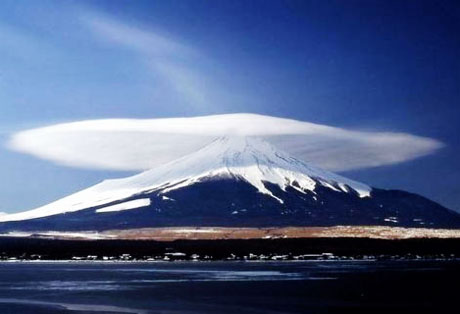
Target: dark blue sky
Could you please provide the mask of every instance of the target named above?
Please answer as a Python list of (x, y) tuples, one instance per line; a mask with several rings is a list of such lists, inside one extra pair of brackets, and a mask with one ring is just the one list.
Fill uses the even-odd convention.
[[(2, 1), (0, 9), (0, 138), (4, 143), (12, 131), (59, 122), (92, 118), (189, 116), (218, 113), (249, 112), (278, 116), (355, 129), (398, 131), (436, 138), (447, 146), (430, 156), (397, 165), (343, 173), (348, 176), (377, 187), (402, 189), (419, 193), (460, 211), (460, 87), (460, 5), (457, 1), (139, 1)], [(12, 212), (37, 206), (104, 179), (128, 174), (66, 168), (0, 148), (0, 189), (1, 211)], [(101, 21), (114, 27), (107, 30), (136, 28), (168, 39), (167, 44), (180, 43), (181, 52), (173, 55), (175, 68), (149, 67), (141, 54), (154, 54), (157, 60), (168, 59), (167, 46), (160, 52), (137, 46), (135, 52), (123, 46), (115, 34), (108, 40), (101, 35)]]

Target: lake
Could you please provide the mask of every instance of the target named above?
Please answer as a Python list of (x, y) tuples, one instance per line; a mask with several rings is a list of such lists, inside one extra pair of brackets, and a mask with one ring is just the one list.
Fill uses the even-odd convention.
[(458, 285), (460, 279), (460, 261), (347, 261), (249, 262), (156, 262), (149, 263), (119, 262), (106, 263), (100, 262), (0, 262), (0, 313), (48, 313), (160, 313), (165, 314), (226, 313), (408, 313), (413, 311), (438, 313), (458, 306)]

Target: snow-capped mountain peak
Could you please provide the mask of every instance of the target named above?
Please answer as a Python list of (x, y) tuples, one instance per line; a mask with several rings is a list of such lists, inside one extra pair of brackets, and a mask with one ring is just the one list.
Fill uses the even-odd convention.
[(314, 192), (318, 184), (336, 191), (347, 193), (356, 193), (361, 197), (370, 197), (371, 187), (310, 165), (279, 150), (257, 137), (221, 137), (213, 140), (207, 145), (195, 152), (163, 165), (136, 175), (127, 178), (108, 180), (39, 208), (20, 213), (1, 216), (0, 221), (13, 221), (37, 218), (71, 212), (102, 205), (125, 199), (141, 193), (155, 191), (162, 194), (205, 180), (223, 177), (246, 181), (253, 186), (261, 193), (268, 195), (283, 203), (282, 199), (276, 196), (267, 188), (266, 183), (278, 185), (282, 190), (291, 187), (303, 193), (310, 191)]
[[(269, 195), (283, 202), (275, 196), (265, 187), (264, 182), (268, 182), (277, 185), (283, 190), (290, 186), (302, 191), (308, 190), (314, 191), (316, 184), (320, 183), (332, 189), (350, 192), (347, 186), (358, 193), (362, 197), (369, 196), (371, 188), (367, 185), (356, 182), (307, 164), (275, 148), (261, 139), (250, 137), (222, 137), (217, 139), (197, 152), (180, 159), (170, 164), (166, 168), (177, 170), (183, 167), (186, 172), (182, 177), (187, 179), (176, 185), (172, 185), (164, 190), (164, 192), (188, 185), (205, 177), (224, 176), (230, 176), (245, 180), (257, 188), (259, 192)], [(157, 174), (158, 168), (150, 171)]]

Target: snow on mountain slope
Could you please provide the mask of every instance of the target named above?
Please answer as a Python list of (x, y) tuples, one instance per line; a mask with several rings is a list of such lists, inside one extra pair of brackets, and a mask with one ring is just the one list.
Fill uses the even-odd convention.
[(308, 190), (314, 192), (317, 184), (345, 193), (356, 193), (361, 197), (369, 197), (372, 189), (366, 185), (343, 177), (310, 165), (274, 148), (269, 144), (257, 138), (247, 137), (220, 137), (193, 153), (176, 160), (134, 176), (118, 179), (108, 180), (39, 208), (20, 213), (0, 216), (0, 222), (32, 219), (76, 211), (102, 205), (121, 200), (140, 193), (157, 190), (162, 193), (188, 186), (205, 179), (228, 177), (246, 181), (255, 187), (259, 192), (269, 195), (283, 204), (283, 200), (275, 196), (265, 187), (264, 182), (275, 184), (284, 190), (289, 186), (301, 192)]
[(121, 211), (143, 207), (149, 206), (151, 204), (151, 200), (148, 198), (140, 198), (142, 199), (138, 199), (124, 202), (114, 205), (107, 206), (96, 210), (96, 213), (103, 213), (110, 212)]

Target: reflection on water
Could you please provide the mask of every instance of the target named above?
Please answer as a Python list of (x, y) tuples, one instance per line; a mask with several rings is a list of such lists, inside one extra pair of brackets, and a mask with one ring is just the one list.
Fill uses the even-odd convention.
[(21, 305), (30, 306), (38, 308), (48, 308), (49, 311), (54, 309), (58, 310), (75, 311), (79, 312), (114, 313), (137, 313), (141, 314), (150, 312), (146, 310), (125, 308), (116, 306), (98, 305), (71, 304), (51, 302), (42, 301), (38, 301), (19, 299), (9, 298), (11, 299), (0, 299), (0, 303), (6, 306), (11, 305)]
[(0, 313), (178, 313), (341, 313), (348, 310), (356, 313), (380, 310), (384, 308), (395, 313), (409, 309), (437, 310), (454, 305), (454, 291), (448, 288), (451, 283), (458, 282), (460, 273), (458, 261), (418, 261), (364, 262), (316, 261), (312, 262), (223, 262), (127, 263), (0, 263)]

